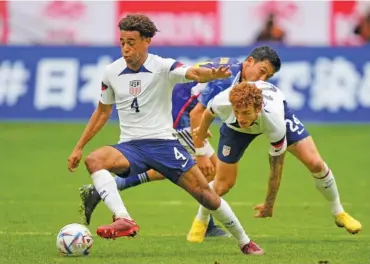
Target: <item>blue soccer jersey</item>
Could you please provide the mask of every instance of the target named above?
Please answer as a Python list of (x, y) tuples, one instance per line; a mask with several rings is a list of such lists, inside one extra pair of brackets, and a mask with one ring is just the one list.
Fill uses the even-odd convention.
[(225, 79), (219, 79), (208, 83), (201, 92), (197, 100), (206, 108), (209, 101), (215, 97), (216, 95), (225, 90), (235, 83), (239, 81), (241, 77), (242, 63), (237, 60), (232, 58), (221, 57), (219, 58), (215, 58), (207, 62), (201, 63), (200, 66), (205, 67), (212, 67), (217, 68), (222, 65), (226, 65), (230, 66), (230, 70), (232, 74), (229, 78)]
[[(206, 107), (209, 101), (220, 92), (226, 89), (236, 81), (239, 81), (242, 64), (236, 59), (225, 57), (220, 57), (196, 64), (200, 67), (217, 68), (223, 65), (229, 65), (233, 75), (226, 79), (218, 80), (203, 84), (199, 84), (195, 82), (180, 84), (176, 84), (173, 90), (172, 97), (172, 115), (175, 129), (181, 129), (190, 127), (190, 113), (197, 103), (199, 102)], [(195, 86), (200, 86), (199, 88)]]
[(199, 93), (195, 92), (192, 92), (194, 87), (198, 84), (195, 81), (190, 83), (180, 84), (175, 84), (172, 95), (172, 107), (173, 127), (176, 129), (181, 129), (185, 128), (190, 127), (190, 111), (195, 107)]

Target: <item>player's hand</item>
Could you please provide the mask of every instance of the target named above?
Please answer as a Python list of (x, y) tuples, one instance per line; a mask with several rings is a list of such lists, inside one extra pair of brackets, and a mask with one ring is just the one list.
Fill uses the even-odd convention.
[(229, 78), (232, 74), (232, 72), (230, 70), (230, 66), (221, 66), (216, 69), (217, 68), (212, 68), (212, 74), (215, 80), (216, 79), (224, 79)]
[(207, 179), (213, 178), (213, 177), (215, 173), (215, 169), (210, 159), (206, 156), (196, 156), (196, 161), (198, 166), (204, 175)]
[(69, 171), (73, 172), (76, 171), (76, 170), (79, 165), (80, 161), (82, 157), (82, 149), (74, 149), (70, 155), (68, 159), (68, 167)]
[(209, 131), (208, 131), (205, 133), (202, 132), (198, 126), (197, 128), (193, 129), (192, 132), (192, 136), (194, 141), (196, 141), (203, 142), (206, 138), (207, 136), (211, 135)]
[(273, 207), (271, 206), (266, 206), (266, 204), (262, 203), (264, 204), (259, 204), (253, 207), (254, 210), (258, 211), (255, 215), (254, 217), (259, 218), (263, 218), (272, 217), (273, 213)]

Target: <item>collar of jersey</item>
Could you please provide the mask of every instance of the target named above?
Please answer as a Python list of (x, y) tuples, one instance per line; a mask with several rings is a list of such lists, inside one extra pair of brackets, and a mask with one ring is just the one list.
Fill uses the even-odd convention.
[(127, 67), (121, 72), (118, 76), (125, 74), (136, 74), (142, 72), (146, 72), (151, 73), (151, 71), (150, 71), (143, 65), (136, 71), (131, 69)]

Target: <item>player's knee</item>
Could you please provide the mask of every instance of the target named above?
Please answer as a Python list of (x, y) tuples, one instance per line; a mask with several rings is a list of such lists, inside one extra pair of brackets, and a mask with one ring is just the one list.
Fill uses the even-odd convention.
[(86, 167), (90, 174), (91, 174), (99, 170), (103, 169), (103, 165), (101, 159), (98, 157), (99, 156), (93, 153), (90, 153), (85, 159), (85, 163)]
[(207, 189), (204, 189), (199, 192), (199, 197), (198, 202), (206, 208), (210, 210), (216, 210), (219, 206), (220, 204), (220, 200), (218, 195), (208, 187)]
[(167, 179), (162, 175), (162, 174), (158, 172), (153, 170), (153, 171), (148, 172), (148, 176), (150, 181), (154, 181)]
[(216, 193), (220, 196), (222, 196), (229, 192), (233, 187), (235, 183), (236, 182), (224, 181), (218, 181), (216, 180), (213, 186), (214, 189)]
[(308, 168), (309, 169), (311, 173), (317, 173), (322, 172), (325, 168), (324, 162), (320, 157), (316, 157), (312, 159), (311, 159), (309, 163), (307, 164)]

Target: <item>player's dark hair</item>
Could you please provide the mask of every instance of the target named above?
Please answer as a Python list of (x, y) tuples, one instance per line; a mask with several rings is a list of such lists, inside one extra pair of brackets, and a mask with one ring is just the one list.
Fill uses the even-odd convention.
[(275, 72), (277, 72), (280, 70), (281, 66), (281, 62), (280, 58), (277, 53), (274, 49), (268, 46), (260, 46), (252, 50), (252, 51), (248, 57), (252, 57), (255, 61), (255, 62), (266, 61), (270, 62), (274, 68)]
[(120, 30), (129, 31), (137, 31), (139, 32), (141, 37), (151, 38), (159, 31), (156, 27), (152, 20), (147, 16), (142, 14), (130, 14), (120, 20), (118, 26)]

